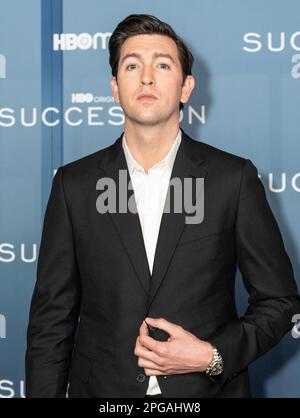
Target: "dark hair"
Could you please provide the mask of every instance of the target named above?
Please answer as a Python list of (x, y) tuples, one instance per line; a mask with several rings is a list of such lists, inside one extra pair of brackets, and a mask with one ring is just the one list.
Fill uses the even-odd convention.
[[(112, 75), (117, 78), (119, 61), (121, 48), (124, 42), (130, 37), (142, 34), (157, 34), (167, 36), (174, 40), (177, 46), (178, 51), (178, 55), (181, 65), (183, 77), (183, 84), (187, 75), (192, 75), (192, 67), (194, 59), (192, 54), (182, 39), (173, 30), (170, 25), (160, 20), (156, 17), (152, 15), (140, 14), (131, 14), (118, 24), (111, 36), (109, 42), (109, 61), (112, 71)], [(180, 102), (179, 110), (183, 109), (184, 104)]]

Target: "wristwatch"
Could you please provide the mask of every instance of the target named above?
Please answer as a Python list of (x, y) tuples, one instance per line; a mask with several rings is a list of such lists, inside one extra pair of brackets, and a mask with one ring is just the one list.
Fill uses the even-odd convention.
[(219, 376), (223, 371), (223, 361), (222, 357), (216, 347), (213, 344), (213, 351), (212, 349), (213, 354), (213, 358), (211, 363), (209, 365), (205, 371), (208, 376)]

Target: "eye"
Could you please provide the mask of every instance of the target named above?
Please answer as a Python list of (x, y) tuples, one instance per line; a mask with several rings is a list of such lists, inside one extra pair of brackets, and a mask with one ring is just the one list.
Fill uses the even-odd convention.
[(131, 64), (127, 66), (126, 69), (130, 68), (128, 67), (136, 66), (136, 64)]
[(165, 63), (162, 63), (158, 65), (163, 65), (168, 67), (169, 68), (171, 67), (169, 65)]

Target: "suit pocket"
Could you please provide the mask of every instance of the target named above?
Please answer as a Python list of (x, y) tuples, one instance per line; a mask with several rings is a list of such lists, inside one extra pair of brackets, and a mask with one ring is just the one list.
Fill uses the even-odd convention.
[(85, 383), (87, 383), (89, 380), (92, 363), (92, 360), (77, 350), (74, 354), (73, 361), (72, 359), (71, 373), (71, 377), (75, 376)]
[(229, 227), (221, 229), (213, 228), (209, 230), (201, 230), (200, 231), (198, 227), (194, 227), (184, 231), (178, 243), (178, 247), (184, 245), (191, 243), (195, 243), (198, 241), (205, 246), (216, 241), (225, 237), (233, 231), (233, 227)]

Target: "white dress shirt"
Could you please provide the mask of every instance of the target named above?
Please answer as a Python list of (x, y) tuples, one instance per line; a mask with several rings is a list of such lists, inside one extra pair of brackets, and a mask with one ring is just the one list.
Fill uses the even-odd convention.
[[(172, 170), (177, 151), (181, 141), (182, 133), (180, 128), (177, 136), (167, 155), (160, 161), (151, 167), (147, 173), (144, 169), (133, 157), (128, 147), (124, 133), (122, 139), (122, 143), (131, 180), (134, 193), (144, 241), (150, 272), (152, 274), (153, 263), (161, 219), (166, 196)], [(148, 388), (146, 394), (152, 395), (162, 393), (158, 384), (156, 376), (150, 376)]]

